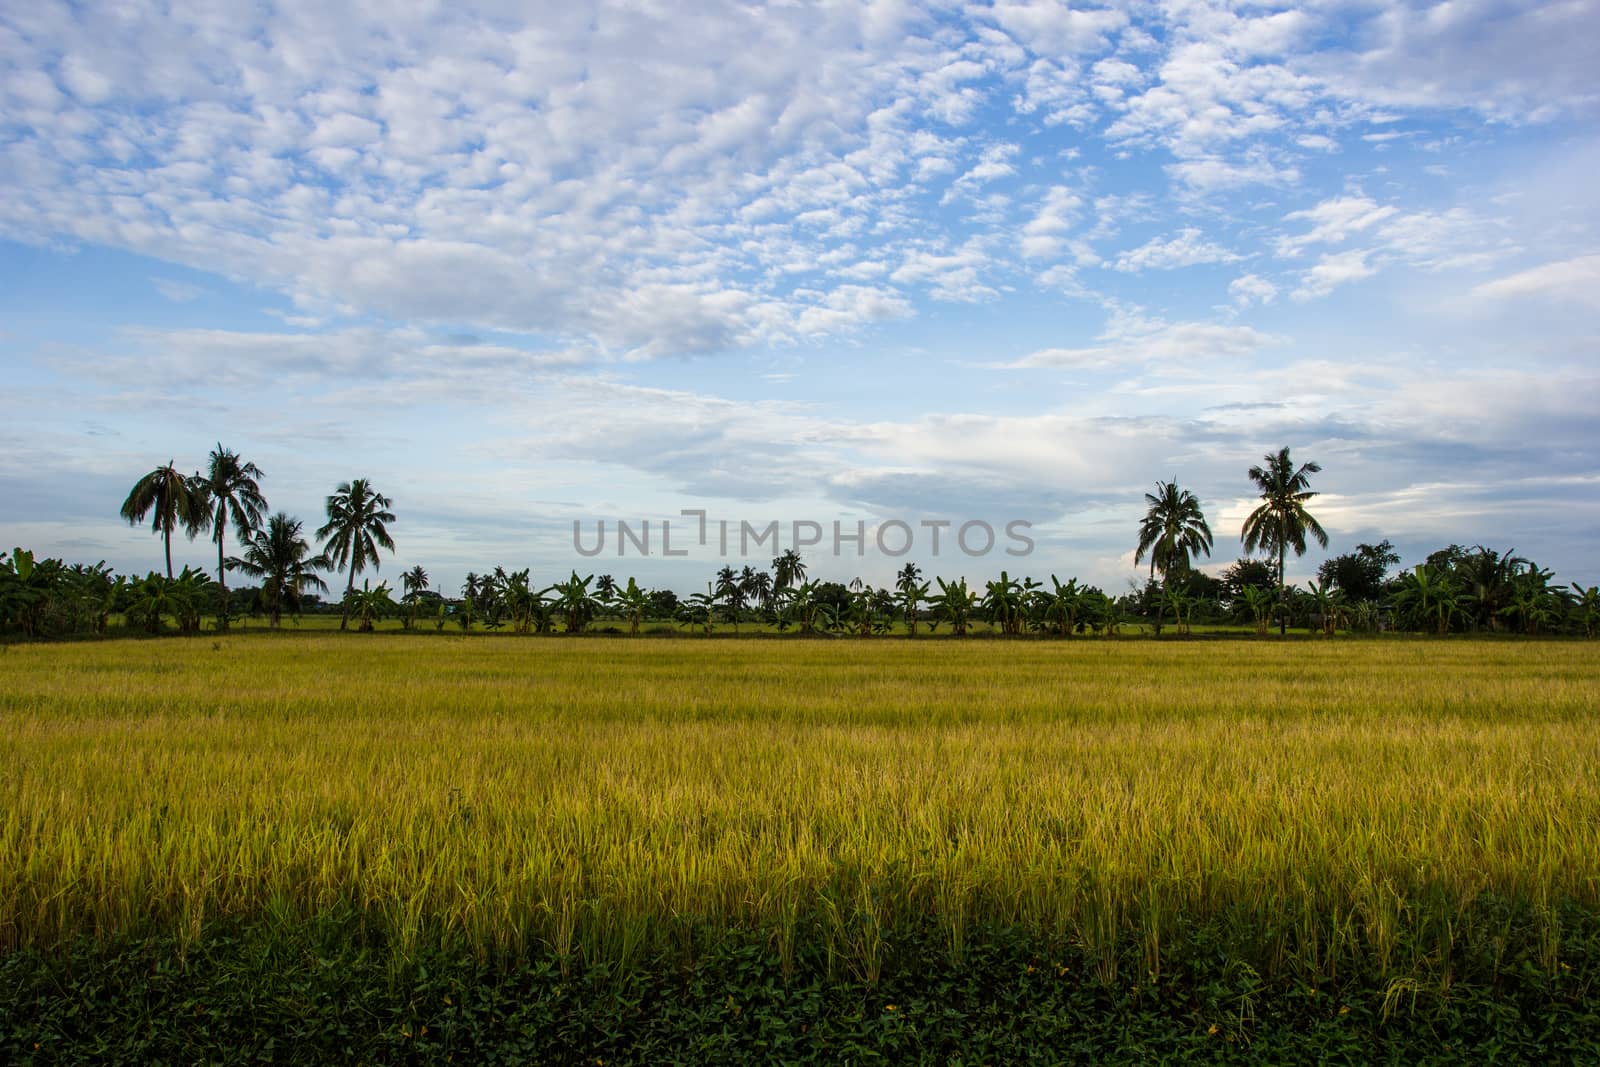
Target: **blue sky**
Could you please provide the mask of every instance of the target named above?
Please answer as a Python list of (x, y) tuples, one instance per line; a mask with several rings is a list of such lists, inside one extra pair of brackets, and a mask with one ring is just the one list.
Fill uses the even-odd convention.
[[(131, 482), (168, 458), (194, 469), (219, 439), (261, 465), (270, 503), (315, 523), (335, 483), (364, 475), (395, 500), (398, 553), (383, 575), (420, 562), (450, 591), (466, 572), (503, 564), (553, 579), (576, 565), (690, 590), (722, 561), (698, 548), (685, 560), (579, 560), (571, 522), (676, 518), (685, 507), (752, 522), (1031, 521), (1038, 548), (1020, 569), (1125, 586), (1145, 490), (1173, 476), (1203, 499), (1225, 565), (1251, 502), (1245, 469), (1282, 444), (1323, 466), (1316, 509), (1339, 551), (1388, 536), (1410, 563), (1449, 540), (1520, 549), (1569, 579), (1597, 580), (1600, 387), (1600, 86), (1592, 76), (1600, 4), (1487, 2), (831, 4), (417, 4), (407, 11), (311, 4), (14, 4), (0, 16), (0, 356), (10, 398), (0, 433), (0, 541), (138, 571), (159, 565), (159, 544), (115, 515)], [(902, 561), (814, 554), (813, 575), (884, 582)], [(924, 552), (911, 555), (940, 573), (980, 576), (1020, 561)], [(1314, 551), (1290, 570), (1307, 577), (1324, 554)]]

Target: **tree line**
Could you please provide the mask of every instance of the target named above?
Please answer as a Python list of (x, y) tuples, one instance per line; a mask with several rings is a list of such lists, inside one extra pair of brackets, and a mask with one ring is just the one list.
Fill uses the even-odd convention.
[[(637, 635), (646, 623), (675, 624), (711, 633), (717, 624), (758, 623), (806, 634), (969, 633), (979, 623), (1000, 634), (1113, 635), (1128, 626), (1188, 633), (1195, 623), (1240, 623), (1260, 633), (1296, 626), (1323, 632), (1404, 629), (1440, 634), (1464, 631), (1595, 634), (1600, 627), (1600, 588), (1557, 584), (1552, 572), (1513, 552), (1450, 544), (1406, 571), (1387, 540), (1327, 559), (1303, 589), (1285, 581), (1287, 557), (1330, 540), (1308, 506), (1318, 494), (1309, 487), (1318, 463), (1295, 464), (1285, 447), (1246, 472), (1260, 499), (1239, 532), (1245, 554), (1215, 577), (1194, 567), (1215, 543), (1198, 499), (1174, 480), (1157, 483), (1138, 531), (1134, 562), (1150, 564), (1146, 582), (1117, 597), (1076, 579), (1043, 581), (1007, 573), (970, 587), (965, 578), (926, 577), (914, 562), (903, 566), (891, 586), (809, 580), (803, 555), (789, 548), (764, 568), (723, 566), (704, 590), (685, 597), (604, 575), (570, 576), (539, 589), (527, 569), (469, 573), (458, 597), (435, 591), (423, 566), (404, 572), (398, 600), (387, 583), (355, 585), (358, 575), (379, 568), (381, 551), (394, 552), (392, 502), (363, 477), (340, 483), (325, 501), (326, 520), (308, 540), (301, 519), (267, 509), (260, 468), (218, 443), (203, 472), (183, 474), (172, 460), (136, 480), (119, 512), (131, 525), (146, 522), (163, 541), (166, 569), (140, 577), (115, 575), (103, 562), (89, 566), (36, 557), (19, 547), (0, 561), (0, 632), (32, 637), (109, 632), (113, 618), (135, 631), (197, 633), (207, 617), (222, 631), (244, 615), (264, 616), (274, 629), (285, 614), (332, 610), (364, 632), (393, 616), (405, 627), (507, 630), (513, 633), (582, 633), (604, 623)], [(170, 548), (174, 534), (216, 542), (216, 578), (191, 566), (174, 575)], [(325, 603), (329, 572), (346, 574), (342, 597)], [(258, 581), (245, 589), (229, 589), (230, 571)], [(238, 555), (228, 555), (230, 529)]]

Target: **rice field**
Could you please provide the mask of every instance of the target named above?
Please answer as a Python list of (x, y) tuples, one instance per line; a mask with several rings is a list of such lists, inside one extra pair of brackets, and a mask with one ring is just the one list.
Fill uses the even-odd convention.
[(1600, 906), (1600, 644), (1580, 642), (1368, 640), (1272, 641), (629, 640), (287, 633), (173, 640), (14, 646), (0, 650), (0, 951), (157, 933), (196, 942), (218, 921), (300, 922), (341, 907), (357, 910), (399, 957), (425, 946), (553, 954), (565, 964), (684, 952), (729, 928), (764, 936), (787, 961), (799, 950), (825, 951), (842, 971), (871, 983), (895, 929), (936, 928), (957, 960), (978, 925), (1011, 924), (1079, 944), (1109, 972), (1130, 942), (1154, 974), (1178, 922), (1231, 921), (1242, 951), (1265, 967), (1333, 977), (1352, 964), (1396, 975), (1436, 972), (1486, 894), (1522, 902), (1544, 916), (1540, 965), (1563, 966), (1558, 905)]

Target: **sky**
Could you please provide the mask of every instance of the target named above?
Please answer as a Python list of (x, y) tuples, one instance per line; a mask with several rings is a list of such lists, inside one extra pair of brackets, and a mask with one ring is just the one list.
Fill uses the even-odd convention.
[[(1245, 471), (1281, 446), (1322, 467), (1312, 508), (1332, 539), (1289, 567), (1303, 581), (1325, 556), (1388, 537), (1409, 565), (1450, 541), (1512, 549), (1587, 585), (1600, 578), (1600, 79), (1600, 1), (1275, 2), (695, 3), (50, 3), (0, 8), (0, 544), (140, 572), (162, 566), (159, 540), (117, 516), (132, 482), (167, 461), (196, 470), (219, 442), (258, 464), (269, 504), (317, 526), (336, 483), (365, 476), (394, 501), (396, 550), (378, 577), (421, 564), (447, 593), (471, 570), (532, 568), (535, 581), (605, 571), (688, 592), (724, 563), (763, 565), (770, 541), (740, 559), (737, 524), (818, 523), (824, 542), (805, 550), (813, 577), (886, 583), (907, 560), (941, 575), (1058, 574), (1125, 589), (1146, 493), (1171, 478), (1200, 497), (1216, 539), (1210, 570), (1233, 561), (1254, 493)], [(1000, 535), (987, 555), (953, 549), (950, 531), (984, 521)], [(616, 520), (654, 527), (649, 558), (615, 536)], [(1004, 524), (1021, 521), (1034, 548), (1010, 558)], [(591, 548), (599, 520), (609, 528), (599, 557), (574, 551), (574, 522)], [(177, 542), (178, 560), (215, 563), (215, 546)], [(681, 556), (661, 556), (663, 519)], [(716, 523), (734, 527), (724, 559)]]

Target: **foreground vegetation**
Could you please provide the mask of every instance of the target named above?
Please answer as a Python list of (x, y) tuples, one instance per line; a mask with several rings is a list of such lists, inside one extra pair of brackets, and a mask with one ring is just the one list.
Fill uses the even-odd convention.
[[(33, 1041), (24, 1019), (52, 1019), (58, 1041), (89, 1040), (60, 1009), (64, 990), (82, 987), (101, 1021), (178, 1009), (186, 988), (211, 988), (201, 1006), (244, 1027), (267, 990), (304, 1004), (305, 1039), (387, 1060), (382, 1043), (452, 1033), (456, 1053), (521, 1018), (559, 1058), (626, 1053), (704, 1060), (790, 1023), (833, 1033), (793, 1047), (952, 1059), (965, 1048), (1016, 1059), (1021, 1046), (943, 1044), (1009, 1002), (1048, 1049), (1070, 1023), (1092, 1047), (1198, 1052), (1257, 1040), (1324, 1054), (1374, 1039), (1441, 1042), (1453, 1016), (1493, 1006), (1503, 1017), (1478, 1036), (1529, 1058), (1600, 1036), (1584, 998), (1600, 974), (1600, 648), (1586, 642), (1427, 643), (1402, 640), (1236, 645), (1104, 641), (1007, 644), (1006, 651), (948, 642), (532, 642), (257, 632), (215, 640), (10, 646), (0, 661), (0, 936), (6, 948), (0, 1040)], [(373, 1005), (333, 1019), (312, 993)], [(122, 999), (118, 967), (140, 976), (136, 1002)], [(493, 1003), (468, 1027), (461, 1005)], [(728, 1049), (690, 1045), (725, 1032)]]

